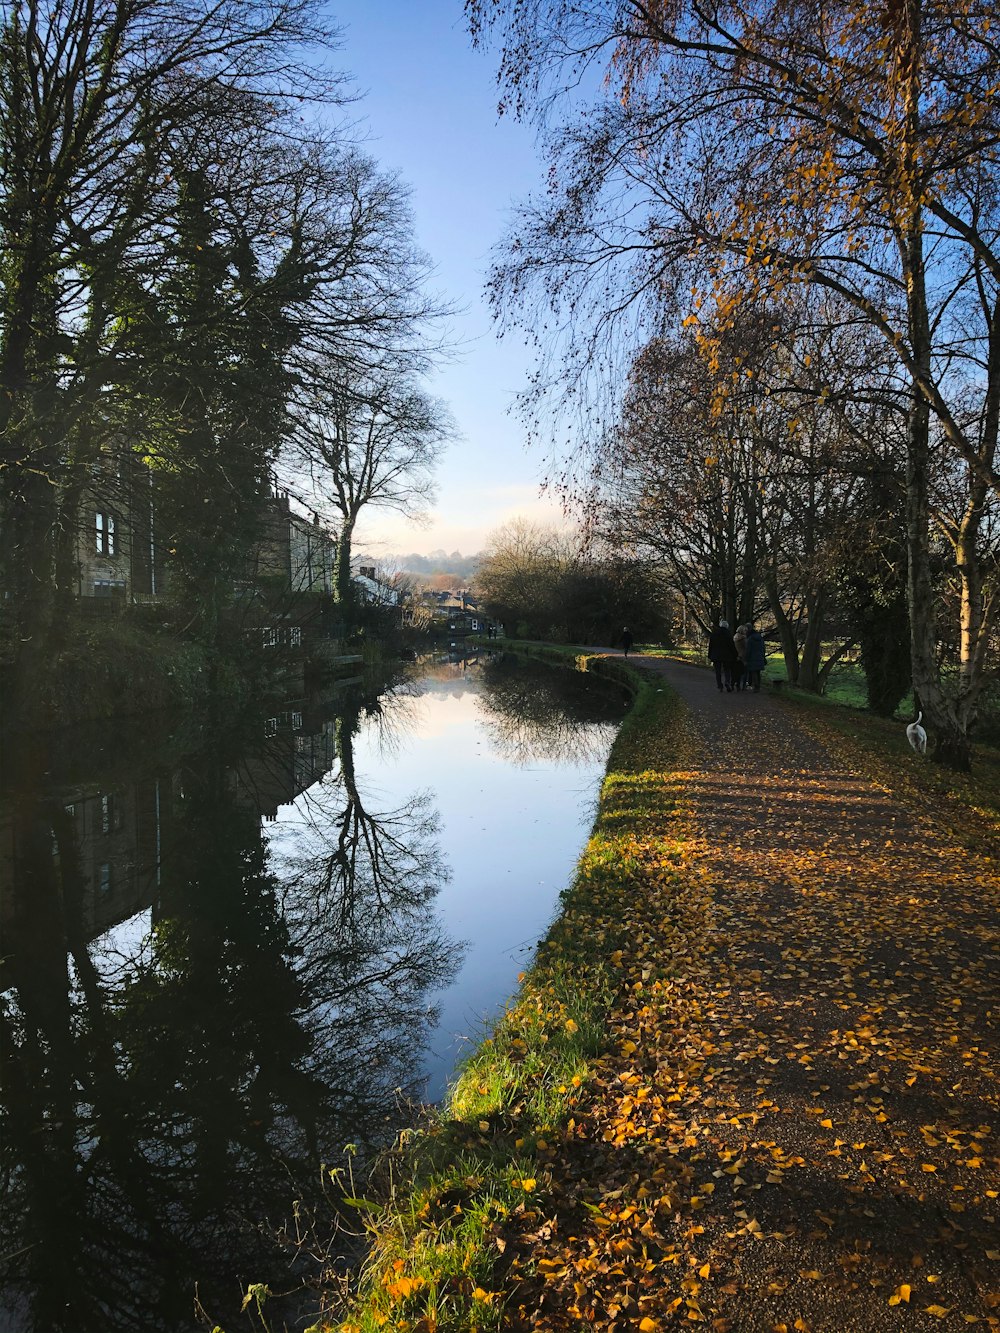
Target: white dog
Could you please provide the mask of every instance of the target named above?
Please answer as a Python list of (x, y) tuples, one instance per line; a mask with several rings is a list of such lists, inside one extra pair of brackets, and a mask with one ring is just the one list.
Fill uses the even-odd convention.
[(922, 711), (920, 711), (916, 720), (906, 727), (907, 740), (914, 751), (920, 754), (925, 754), (927, 746), (927, 734), (925, 730), (920, 724), (922, 716)]

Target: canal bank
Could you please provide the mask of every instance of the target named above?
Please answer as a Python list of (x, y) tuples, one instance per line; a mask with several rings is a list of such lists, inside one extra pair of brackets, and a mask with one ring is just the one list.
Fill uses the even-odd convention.
[(371, 1252), (359, 1287), (345, 1305), (342, 1285), (322, 1326), (352, 1333), (385, 1327), (416, 1330), (503, 1329), (511, 1326), (510, 1297), (534, 1264), (530, 1250), (512, 1240), (547, 1225), (555, 1183), (551, 1168), (564, 1149), (581, 1138), (581, 1107), (605, 1063), (618, 1054), (613, 1012), (625, 996), (637, 1015), (633, 1030), (640, 1038), (644, 1005), (700, 958), (706, 900), (684, 871), (690, 844), (677, 777), (692, 746), (680, 698), (655, 677), (605, 657), (537, 648), (531, 656), (600, 673), (628, 687), (635, 697), (610, 753), (595, 825), (554, 923), (502, 1019), (464, 1067), (444, 1106), (385, 1156), (368, 1199), (356, 1200), (360, 1218), (370, 1225)]
[(995, 1000), (1000, 980), (1000, 883), (996, 871), (996, 819), (977, 809), (977, 834), (911, 794), (916, 759), (892, 729), (866, 718), (864, 736), (851, 743), (817, 715), (763, 695), (719, 693), (710, 674), (676, 662), (643, 663), (644, 685), (612, 751), (595, 829), (555, 924), (507, 1015), (464, 1072), (443, 1115), (403, 1145), (386, 1169), (396, 1182), (393, 1206), (376, 1216), (362, 1300), (331, 1326), (346, 1330), (602, 1330), (650, 1333), (693, 1321), (723, 1333), (886, 1333), (913, 1323), (945, 1329), (1000, 1327), (1000, 1104)]

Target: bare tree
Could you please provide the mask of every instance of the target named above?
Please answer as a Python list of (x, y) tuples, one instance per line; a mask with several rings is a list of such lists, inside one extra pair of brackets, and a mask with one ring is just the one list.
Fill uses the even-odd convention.
[(351, 555), (355, 529), (361, 513), (369, 507), (417, 518), (423, 516), (434, 495), (433, 466), (452, 429), (445, 409), (391, 364), (389, 368), (352, 377), (332, 376), (310, 397), (286, 456), (288, 463), (310, 478), (317, 507), (334, 515), (337, 532), (337, 552), (334, 577), (336, 598), (344, 605), (351, 602)]

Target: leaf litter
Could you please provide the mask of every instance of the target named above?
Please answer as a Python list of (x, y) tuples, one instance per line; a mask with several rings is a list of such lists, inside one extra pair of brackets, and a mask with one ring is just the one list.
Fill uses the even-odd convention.
[(604, 796), (621, 804), (631, 895), (587, 928), (629, 945), (609, 954), (620, 975), (605, 1048), (574, 1101), (571, 1118), (540, 1149), (533, 1206), (504, 1224), (506, 1328), (653, 1332), (681, 1324), (703, 1324), (719, 1333), (878, 1333), (911, 1327), (1000, 1329), (1000, 1147), (998, 1143), (998, 878), (991, 858), (970, 851), (924, 808), (902, 803), (888, 788), (820, 747), (777, 701), (747, 695), (719, 698), (703, 673), (659, 663), (690, 707), (681, 768), (641, 777), (666, 785), (676, 800), (675, 814), (655, 821), (637, 816), (629, 784)]

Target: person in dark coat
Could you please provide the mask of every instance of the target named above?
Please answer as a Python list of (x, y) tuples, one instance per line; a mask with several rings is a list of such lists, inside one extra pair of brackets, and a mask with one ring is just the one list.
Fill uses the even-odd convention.
[(745, 659), (745, 669), (747, 678), (754, 692), (760, 692), (761, 672), (765, 669), (766, 661), (766, 649), (763, 636), (752, 620), (748, 626)]
[(624, 651), (624, 657), (627, 659), (628, 654), (633, 644), (633, 635), (627, 626), (623, 628), (621, 639)]
[(732, 633), (726, 620), (721, 618), (717, 627), (709, 635), (708, 656), (714, 666), (718, 689), (733, 692), (733, 672), (739, 660)]

